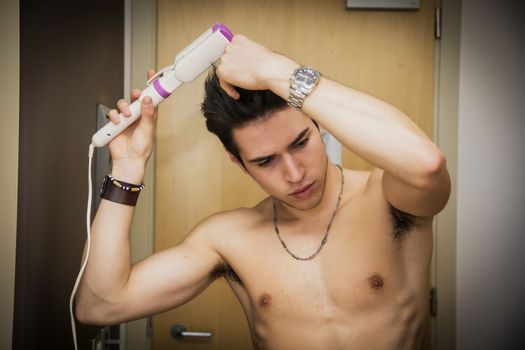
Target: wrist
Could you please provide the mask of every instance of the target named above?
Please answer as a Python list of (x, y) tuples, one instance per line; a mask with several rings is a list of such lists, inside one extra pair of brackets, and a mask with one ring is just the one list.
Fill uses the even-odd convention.
[(266, 79), (267, 85), (269, 89), (284, 99), (287, 100), (289, 93), (289, 88), (290, 84), (289, 79), (292, 74), (296, 68), (300, 66), (298, 63), (292, 60), (285, 56), (279, 54), (275, 54), (275, 60), (269, 60), (266, 62), (270, 62), (264, 73), (264, 79)]
[(146, 163), (148, 162), (140, 160), (117, 160), (113, 161), (111, 174), (114, 178), (128, 183), (137, 184), (142, 184), (144, 179)]
[(109, 201), (130, 206), (136, 206), (140, 191), (144, 188), (144, 184), (139, 184), (141, 185), (127, 183), (123, 181), (116, 179), (109, 175), (105, 176), (103, 185), (100, 193), (100, 197)]

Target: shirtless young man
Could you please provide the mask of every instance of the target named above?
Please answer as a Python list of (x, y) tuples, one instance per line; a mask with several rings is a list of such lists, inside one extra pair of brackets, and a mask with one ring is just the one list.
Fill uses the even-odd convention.
[[(102, 199), (92, 229), (92, 254), (77, 296), (77, 316), (82, 323), (115, 324), (174, 308), (196, 296), (220, 275), (224, 275), (244, 308), (256, 349), (420, 349), (429, 310), (429, 273), (432, 249), (432, 219), (446, 204), (451, 188), (443, 154), (408, 117), (390, 105), (323, 77), (310, 95), (305, 98), (302, 111), (286, 105), (290, 92), (289, 78), (299, 64), (288, 58), (272, 52), (242, 36), (236, 35), (216, 68), (220, 83), (212, 78), (207, 83), (203, 108), (209, 129), (218, 133), (232, 159), (268, 193), (269, 197), (254, 207), (216, 214), (200, 223), (180, 245), (155, 254), (130, 267), (129, 233), (134, 207)], [(142, 183), (145, 166), (153, 148), (156, 116), (149, 99), (144, 98), (141, 120), (111, 142), (110, 149), (113, 161), (112, 175), (117, 179), (134, 184)], [(321, 125), (351, 150), (377, 167), (372, 171), (341, 170), (327, 159), (317, 124)], [(258, 108), (262, 114), (240, 116), (245, 122), (234, 121), (240, 110), (250, 113)], [(120, 100), (117, 106), (127, 112), (127, 102)], [(116, 123), (117, 111), (112, 111), (111, 118)], [(321, 243), (328, 230), (326, 244)], [(274, 94), (255, 90), (271, 90)]]

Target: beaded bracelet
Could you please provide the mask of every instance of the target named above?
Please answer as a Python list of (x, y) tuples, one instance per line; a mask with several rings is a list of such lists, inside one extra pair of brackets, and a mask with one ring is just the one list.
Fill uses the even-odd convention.
[(110, 175), (107, 175), (108, 179), (116, 186), (124, 190), (134, 192), (141, 191), (145, 186), (144, 184), (138, 185), (131, 184), (121, 181), (117, 180)]
[(110, 175), (105, 175), (103, 186), (100, 193), (100, 197), (107, 200), (118, 203), (133, 206), (135, 206), (139, 196), (140, 192), (145, 186), (144, 184), (138, 185), (131, 184), (118, 180), (117, 180)]

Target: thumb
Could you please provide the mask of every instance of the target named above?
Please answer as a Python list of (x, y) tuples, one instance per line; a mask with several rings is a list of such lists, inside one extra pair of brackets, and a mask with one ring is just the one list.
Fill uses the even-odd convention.
[(156, 109), (153, 104), (152, 98), (149, 96), (145, 96), (141, 102), (141, 116), (139, 126), (145, 134), (150, 135), (153, 133), (156, 126)]

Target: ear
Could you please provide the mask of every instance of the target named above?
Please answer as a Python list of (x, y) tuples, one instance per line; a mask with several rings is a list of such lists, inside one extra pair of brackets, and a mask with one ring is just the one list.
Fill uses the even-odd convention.
[(242, 170), (246, 173), (248, 174), (247, 170), (246, 169), (242, 163), (230, 152), (227, 151), (227, 153), (231, 162), (236, 165)]

